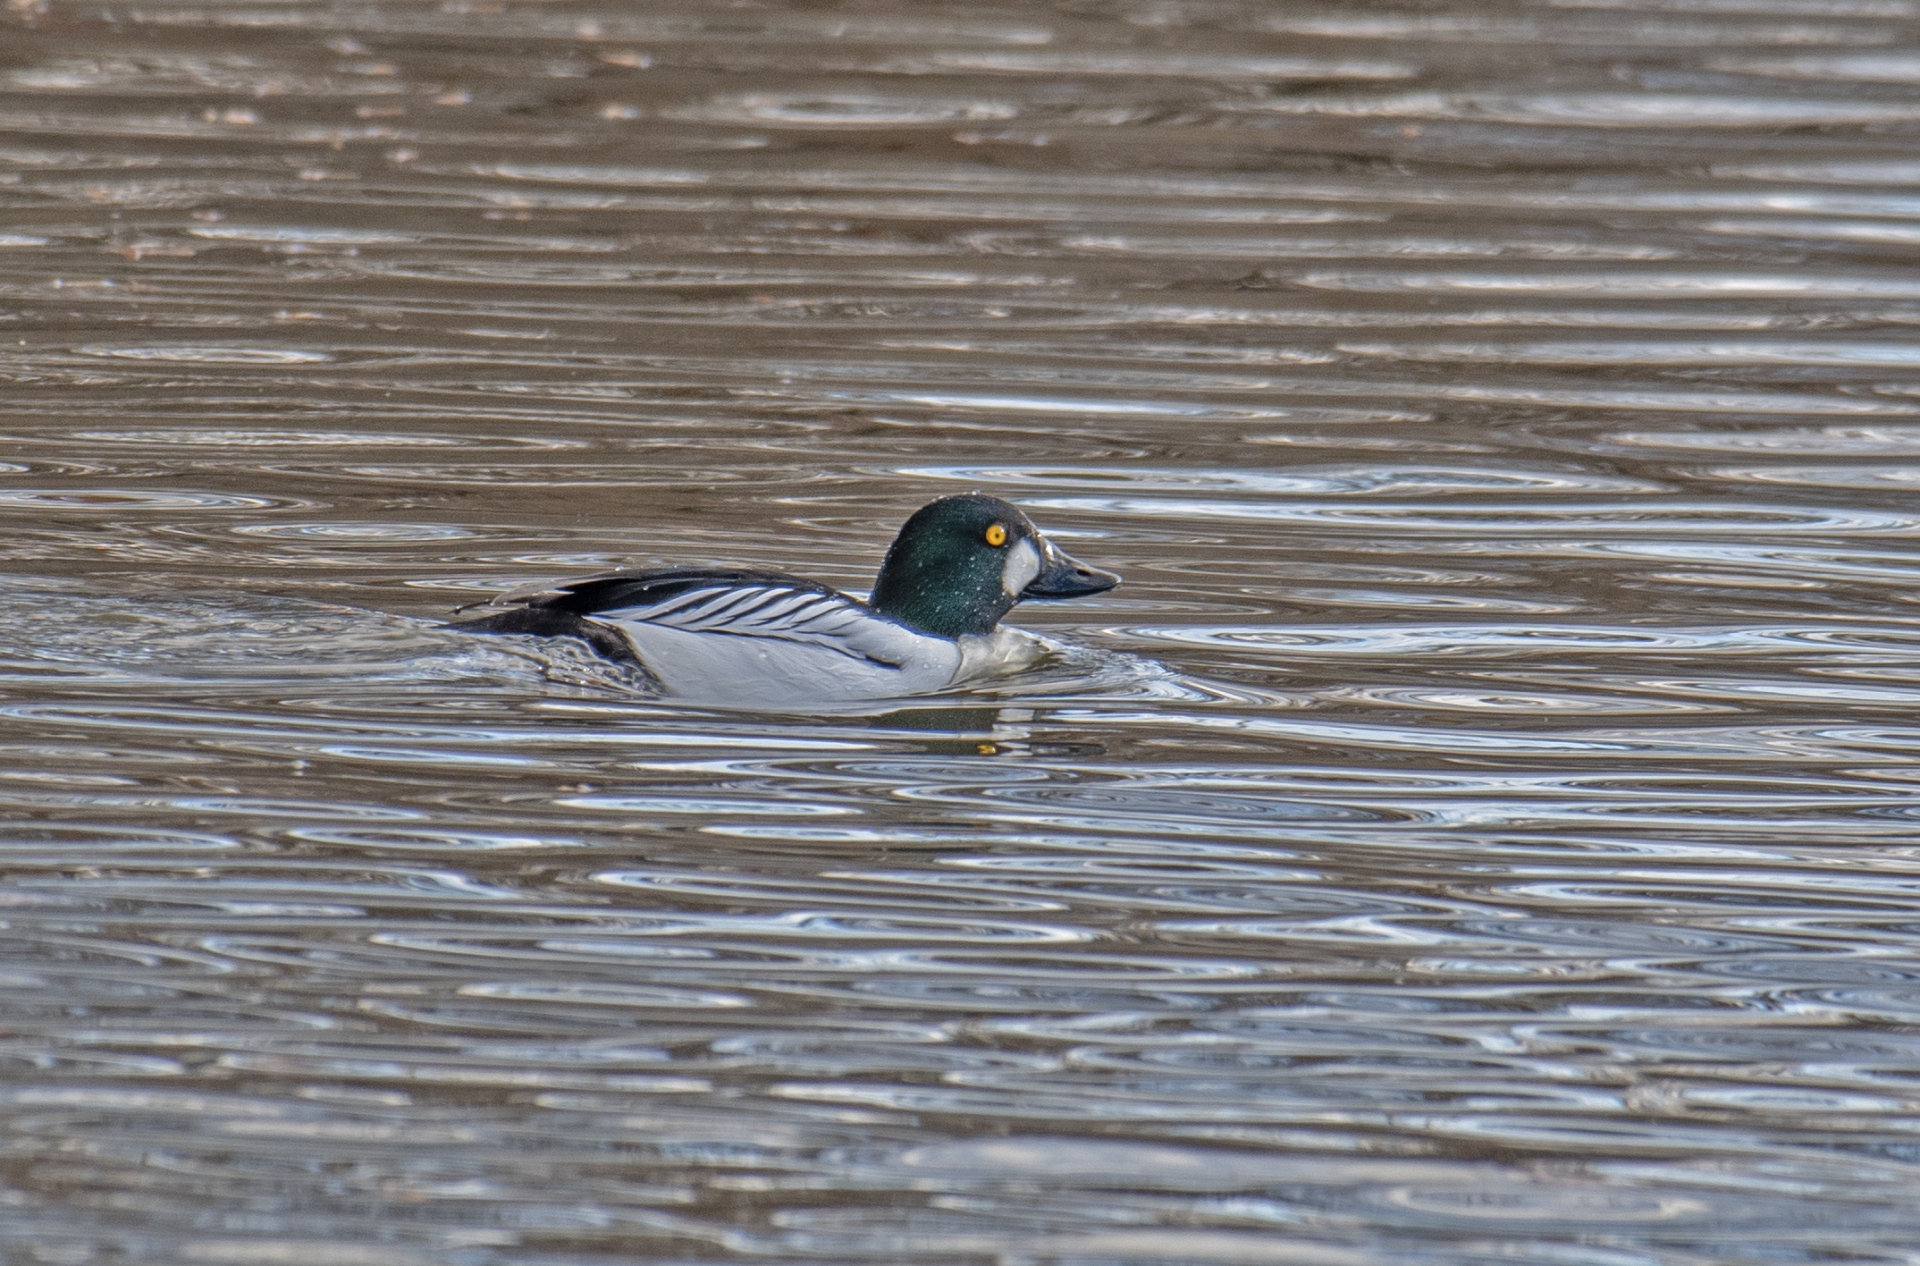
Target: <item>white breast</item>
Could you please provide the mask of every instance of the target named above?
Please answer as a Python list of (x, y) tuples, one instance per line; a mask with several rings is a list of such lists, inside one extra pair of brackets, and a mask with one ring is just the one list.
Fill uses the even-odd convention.
[(1033, 666), (1046, 654), (1047, 644), (1035, 635), (1013, 628), (997, 628), (989, 635), (964, 635), (959, 640), (961, 662), (951, 684), (955, 685), (978, 682), (1019, 672)]

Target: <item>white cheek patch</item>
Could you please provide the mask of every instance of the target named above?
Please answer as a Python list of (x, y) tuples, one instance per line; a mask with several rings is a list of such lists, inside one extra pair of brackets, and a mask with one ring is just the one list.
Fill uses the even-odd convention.
[(1030, 540), (1022, 539), (1009, 549), (1003, 567), (1002, 587), (1009, 596), (1018, 598), (1024, 590), (1037, 576), (1041, 569), (1039, 553)]

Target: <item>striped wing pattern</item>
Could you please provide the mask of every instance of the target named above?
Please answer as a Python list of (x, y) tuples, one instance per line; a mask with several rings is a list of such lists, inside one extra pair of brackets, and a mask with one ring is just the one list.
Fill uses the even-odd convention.
[(771, 639), (814, 645), (887, 667), (899, 667), (906, 655), (902, 640), (915, 636), (842, 594), (809, 585), (770, 580), (744, 581), (729, 579), (703, 584), (697, 582), (652, 600), (599, 607), (591, 611), (591, 618), (614, 624), (647, 624), (690, 632)]

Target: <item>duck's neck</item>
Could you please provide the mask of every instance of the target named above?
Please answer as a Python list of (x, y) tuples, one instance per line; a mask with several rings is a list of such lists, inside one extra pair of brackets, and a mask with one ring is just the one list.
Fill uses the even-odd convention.
[(984, 602), (977, 586), (970, 586), (956, 560), (921, 550), (908, 559), (896, 545), (882, 565), (869, 604), (878, 613), (919, 632), (947, 638), (991, 633), (1012, 604), (996, 584)]

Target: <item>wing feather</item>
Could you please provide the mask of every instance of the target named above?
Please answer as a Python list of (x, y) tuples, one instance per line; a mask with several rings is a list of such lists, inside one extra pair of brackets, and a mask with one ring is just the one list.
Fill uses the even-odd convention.
[[(881, 667), (896, 668), (907, 662), (920, 635), (873, 612), (866, 604), (817, 583), (777, 573), (685, 569), (646, 573), (614, 573), (500, 596), (490, 605), (567, 615), (628, 630), (630, 637), (644, 637), (644, 626), (819, 646)], [(468, 625), (493, 624), (505, 631), (502, 615)]]
[(901, 649), (891, 645), (896, 635), (913, 636), (906, 630), (874, 615), (862, 605), (842, 595), (795, 589), (784, 585), (773, 584), (744, 590), (731, 587), (712, 591), (697, 591), (691, 601), (631, 606), (595, 612), (593, 618), (619, 625), (649, 624), (691, 632), (766, 639), (821, 646), (854, 657), (893, 667), (903, 660)]

